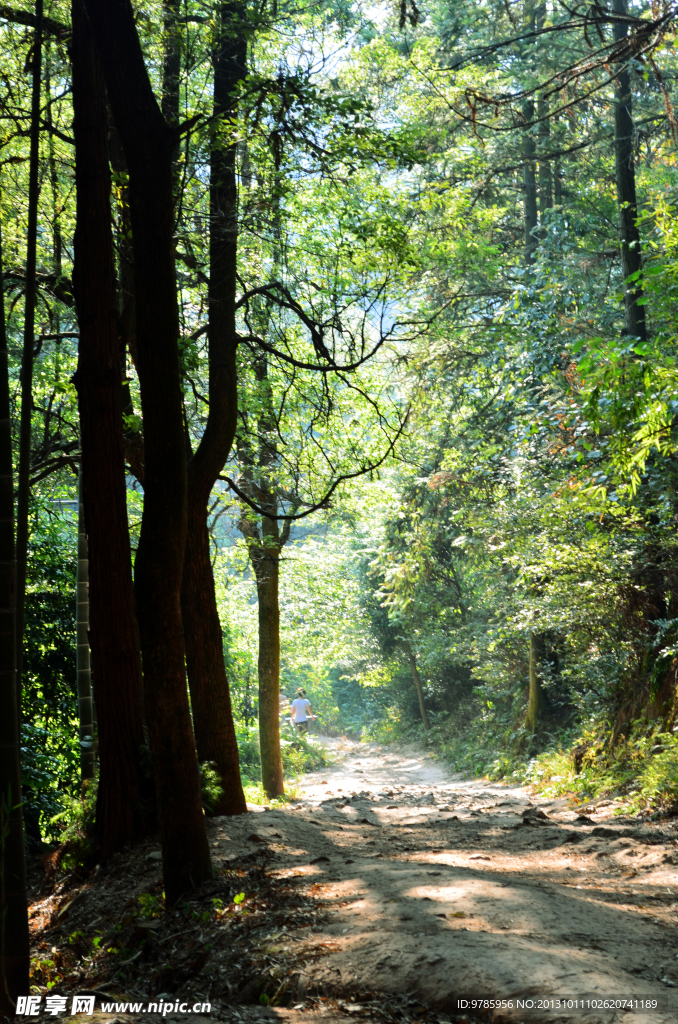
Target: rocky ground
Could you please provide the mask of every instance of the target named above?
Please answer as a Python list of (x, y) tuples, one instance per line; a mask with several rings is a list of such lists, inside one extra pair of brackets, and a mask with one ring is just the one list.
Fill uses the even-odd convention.
[[(252, 808), (245, 817), (212, 819), (208, 825), (217, 879), (180, 908), (165, 915), (160, 905), (159, 849), (151, 844), (121, 854), (84, 884), (68, 883), (36, 900), (32, 910), (36, 949), (44, 964), (34, 977), (40, 992), (95, 993), (99, 1020), (159, 1020), (156, 1014), (101, 1010), (106, 999), (173, 1002), (167, 1016), (174, 1020), (286, 1021), (331, 1024), (352, 1015), (375, 1022), (494, 1021), (666, 1024), (678, 1022), (678, 829), (674, 821), (653, 824), (617, 816), (610, 801), (573, 809), (564, 800), (536, 805), (527, 790), (453, 776), (422, 751), (329, 740), (335, 764), (304, 779), (299, 800), (283, 809)], [(182, 1000), (210, 1002), (209, 1013), (176, 1010)]]

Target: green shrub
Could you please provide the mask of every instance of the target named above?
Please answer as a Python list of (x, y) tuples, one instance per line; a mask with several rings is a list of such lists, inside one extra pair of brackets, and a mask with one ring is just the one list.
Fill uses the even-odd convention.
[(59, 841), (64, 850), (60, 863), (63, 868), (72, 869), (88, 864), (96, 852), (95, 833), (95, 814), (98, 783), (98, 778), (83, 784), (81, 797), (75, 798), (65, 795), (63, 799), (66, 807), (51, 819), (50, 825), (58, 828)]
[(663, 749), (650, 756), (643, 767), (638, 777), (638, 785), (640, 796), (650, 806), (663, 808), (672, 806), (678, 802), (678, 736), (674, 733), (660, 733), (653, 737)]
[(57, 721), (51, 720), (48, 728), (46, 723), (23, 721), (21, 729), (22, 781), (24, 800), (24, 818), (28, 835), (33, 842), (53, 843), (62, 841), (63, 813), (68, 817), (70, 807), (77, 794), (80, 783), (80, 752), (76, 722), (72, 721), (67, 728)]
[(211, 815), (224, 792), (219, 774), (215, 763), (210, 761), (200, 763), (201, 800), (203, 808), (207, 815)]

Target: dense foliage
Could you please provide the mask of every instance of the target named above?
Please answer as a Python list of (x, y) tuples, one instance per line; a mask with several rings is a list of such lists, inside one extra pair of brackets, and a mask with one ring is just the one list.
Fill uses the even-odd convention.
[[(621, 786), (639, 805), (668, 805), (678, 797), (676, 738), (678, 631), (676, 557), (678, 380), (675, 365), (678, 265), (674, 13), (644, 2), (576, 9), (528, 0), (362, 6), (343, 3), (248, 5), (248, 69), (233, 122), (213, 124), (210, 54), (215, 4), (185, 0), (182, 17), (168, 29), (172, 4), (138, 0), (137, 24), (158, 96), (162, 91), (163, 55), (173, 39), (180, 51), (179, 114), (187, 129), (177, 153), (176, 253), (181, 322), (181, 355), (188, 442), (196, 448), (205, 429), (210, 389), (206, 328), (210, 230), (209, 163), (216, 132), (237, 145), (239, 396), (237, 439), (211, 501), (212, 552), (244, 778), (258, 780), (256, 586), (249, 557), (262, 509), (242, 501), (268, 487), (276, 513), (297, 515), (281, 557), (281, 686), (288, 698), (304, 686), (324, 732), (388, 738), (420, 734), (464, 770), (521, 776), (582, 794)], [(79, 450), (74, 374), (78, 332), (71, 287), (75, 213), (67, 33), (50, 33), (44, 63), (33, 430), (31, 536), (22, 719), (27, 828), (34, 840), (57, 838), (61, 810), (79, 791), (74, 639), (76, 476)], [(20, 406), (19, 376), (26, 235), (30, 25), (11, 18), (0, 25), (0, 111), (3, 127), (0, 198), (15, 434)], [(643, 270), (625, 282), (621, 263), (615, 159), (615, 88), (622, 64), (631, 77), (633, 150)], [(125, 416), (131, 532), (135, 546), (144, 491), (135, 474), (135, 447), (142, 429), (134, 347), (126, 348)], [(128, 316), (124, 280), (129, 251), (126, 167), (115, 163), (113, 207), (122, 321)], [(316, 746), (291, 735), (283, 737), (284, 764), (289, 774), (323, 762)], [(624, 294), (639, 292), (648, 334), (639, 338), (627, 332)], [(528, 712), (531, 671), (543, 696), (537, 721)], [(614, 51), (621, 23), (638, 41), (628, 52)], [(67, 27), (70, 5), (54, 0), (48, 16)], [(339, 369), (317, 371), (328, 352)]]

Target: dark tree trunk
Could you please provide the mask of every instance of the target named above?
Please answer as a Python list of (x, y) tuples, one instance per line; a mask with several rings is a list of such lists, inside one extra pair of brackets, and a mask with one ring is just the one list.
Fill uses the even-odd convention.
[(131, 219), (134, 245), (137, 340), (137, 360), (144, 428), (144, 504), (141, 533), (135, 566), (135, 586), (143, 662), (146, 715), (153, 757), (162, 843), (165, 890), (168, 903), (174, 904), (182, 893), (201, 884), (212, 872), (201, 802), (199, 773), (188, 702), (180, 595), (187, 526), (186, 451), (178, 351), (179, 323), (174, 263), (173, 182), (172, 170), (176, 136), (163, 118), (149, 80), (129, 0), (85, 0), (103, 67), (107, 91), (129, 170)]
[(182, 588), (182, 605), (186, 642), (186, 658), (193, 714), (193, 721), (198, 757), (201, 762), (214, 762), (220, 778), (223, 794), (211, 812), (215, 815), (244, 814), (247, 809), (240, 776), (238, 748), (232, 714), (231, 701), (224, 660), (222, 631), (217, 608), (205, 506), (192, 501), (189, 507), (189, 519), (184, 577)]
[[(525, 261), (528, 266), (534, 261), (534, 255), (538, 242), (536, 235), (538, 219), (536, 176), (536, 146), (534, 132), (534, 127), (530, 127), (523, 133), (523, 184), (524, 226), (524, 245)], [(533, 122), (535, 115), (535, 104), (529, 99), (523, 104), (522, 113), (526, 124)]]
[(13, 1017), (17, 996), (29, 994), (29, 969), (30, 965), (24, 839), (21, 803), (21, 774), (16, 675), (14, 507), (13, 466), (7, 346), (2, 273), (2, 247), (0, 238), (0, 1012)]
[[(215, 762), (224, 792), (214, 814), (238, 814), (247, 810), (239, 773), (239, 759), (223, 653), (223, 638), (219, 619), (209, 547), (207, 512), (209, 497), (231, 449), (237, 421), (236, 324), (238, 205), (235, 143), (225, 146), (216, 132), (211, 153), (210, 220), (209, 351), (210, 405), (205, 432), (188, 468), (188, 531), (182, 591), (182, 609), (185, 631), (187, 667), (199, 761)], [(214, 74), (214, 113), (227, 122), (236, 112), (234, 91), (245, 75), (246, 47), (243, 4), (238, 1), (220, 4), (220, 21), (213, 54)]]
[[(284, 793), (280, 740), (279, 681), (280, 667), (279, 563), (280, 552), (289, 537), (291, 523), (287, 520), (281, 533), (277, 521), (263, 517), (259, 526), (248, 509), (243, 511), (238, 527), (248, 541), (248, 552), (256, 578), (258, 599), (258, 681), (259, 727), (262, 785), (268, 797), (273, 798)], [(277, 501), (272, 495), (250, 483), (250, 488), (261, 506), (273, 515), (277, 514)]]
[[(626, 283), (630, 276), (639, 272), (642, 267), (642, 255), (637, 220), (638, 215), (635, 179), (635, 167), (633, 146), (634, 132), (629, 68), (621, 66), (617, 69), (615, 91), (615, 162), (622, 275), (624, 279), (624, 294), (626, 329), (629, 335), (645, 340), (646, 336), (645, 306), (637, 304), (643, 294), (642, 289), (637, 282)], [(628, 27), (625, 23), (614, 22), (614, 41), (621, 42), (628, 34)], [(613, 0), (613, 11), (624, 16), (628, 13), (627, 0)]]
[(544, 634), (532, 633), (530, 639), (529, 674), (529, 692), (527, 716), (526, 720), (528, 729), (532, 732), (536, 731), (548, 706), (548, 700), (542, 684), (542, 675), (546, 649)]
[(25, 285), (24, 331), (21, 376), (21, 404), (18, 479), (16, 557), (16, 678), (18, 715), (21, 710), (23, 644), (28, 545), (28, 533), (33, 399), (32, 395), (33, 357), (35, 338), (37, 219), (39, 194), (39, 155), (43, 6), (43, 0), (36, 0), (35, 30), (32, 71), (32, 97), (30, 143), (27, 238)]
[[(91, 681), (91, 663), (89, 637), (89, 565), (87, 536), (85, 524), (83, 471), (81, 464), (79, 476), (76, 596), (76, 670), (78, 706), (81, 778), (83, 782), (95, 778), (95, 755), (93, 703)], [(80, 256), (76, 247), (76, 259)], [(76, 150), (76, 163), (79, 156)], [(82, 352), (82, 339), (79, 347)]]
[(144, 831), (141, 749), (143, 743), (141, 663), (134, 605), (123, 449), (118, 327), (116, 306), (114, 258), (110, 210), (111, 186), (108, 159), (108, 134), (104, 84), (89, 22), (81, 0), (73, 0), (73, 101), (76, 150), (77, 222), (75, 237), (74, 289), (80, 330), (79, 357), (76, 381), (79, 401), (85, 517), (87, 533), (90, 588), (90, 642), (97, 707), (100, 772), (96, 817), (99, 842), (104, 856)]
[(554, 162), (553, 180), (554, 188), (554, 197), (555, 205), (560, 206), (562, 203), (563, 196), (562, 181), (562, 165), (558, 157)]
[(425, 730), (430, 730), (430, 724), (425, 706), (423, 688), (414, 653), (408, 647), (408, 656), (412, 677), (417, 693), (421, 717)]
[(279, 549), (272, 543), (269, 549), (266, 544), (266, 525), (278, 526), (265, 518), (261, 527), (264, 535), (261, 555), (257, 567), (257, 579), (259, 636), (258, 670), (259, 682), (259, 725), (262, 784), (265, 792), (270, 799), (282, 795), (284, 790), (280, 742), (279, 678), (280, 666), (279, 564)]
[(126, 463), (143, 487), (144, 471), (143, 433), (130, 418), (135, 414), (127, 373), (127, 352), (136, 366), (136, 325), (133, 246), (129, 199), (129, 183), (124, 154), (117, 130), (109, 117), (109, 155), (111, 167), (115, 176), (117, 205), (116, 232), (116, 250), (118, 254), (118, 304), (120, 335), (120, 367), (122, 386), (123, 439)]
[[(553, 194), (552, 173), (550, 160), (539, 160), (539, 203), (540, 225), (543, 237), (545, 233), (545, 212), (553, 207)], [(539, 154), (547, 153), (550, 141), (549, 103), (548, 99), (540, 96), (537, 106), (539, 120), (538, 141), (538, 150)]]

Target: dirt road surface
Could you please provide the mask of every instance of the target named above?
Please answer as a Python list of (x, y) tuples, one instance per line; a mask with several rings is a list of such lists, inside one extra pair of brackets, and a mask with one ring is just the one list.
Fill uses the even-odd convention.
[[(181, 906), (161, 912), (160, 846), (153, 839), (117, 854), (76, 886), (65, 881), (35, 897), (30, 913), (36, 958), (45, 960), (40, 991), (46, 996), (59, 967), (61, 992), (94, 992), (102, 1001), (90, 1024), (156, 1024), (164, 1018), (189, 1024), (345, 1024), (349, 1018), (371, 1024), (542, 1024), (678, 1024), (678, 829), (675, 821), (649, 822), (615, 816), (616, 804), (607, 800), (573, 810), (566, 801), (535, 803), (527, 789), (455, 776), (422, 750), (327, 739), (333, 764), (301, 781), (299, 799), (279, 809), (250, 806), (247, 815), (207, 820), (216, 877)], [(103, 1010), (105, 999), (175, 1001), (162, 1014)], [(210, 1012), (188, 1016), (178, 1007), (181, 1000), (210, 1000)]]
[[(303, 779), (303, 799), (291, 810), (257, 810), (254, 834), (251, 819), (218, 819), (212, 823), (214, 851), (223, 860), (236, 860), (261, 839), (271, 848), (276, 872), (312, 875), (320, 884), (328, 920), (313, 930), (315, 941), (328, 944), (331, 953), (308, 968), (305, 979), (306, 990), (357, 999), (366, 993), (413, 994), (451, 1019), (466, 1010), (471, 1018), (479, 1015), (472, 999), (511, 1002), (490, 1016), (495, 1020), (659, 1023), (678, 1022), (678, 830), (674, 822), (660, 825), (613, 817), (613, 804), (587, 805), (586, 813), (570, 809), (566, 801), (534, 804), (527, 789), (462, 779), (449, 773), (429, 755), (417, 751), (325, 739), (336, 763)], [(600, 1000), (634, 1001), (634, 1010), (599, 1008)], [(583, 1009), (559, 1005), (556, 1000), (584, 1001)]]

